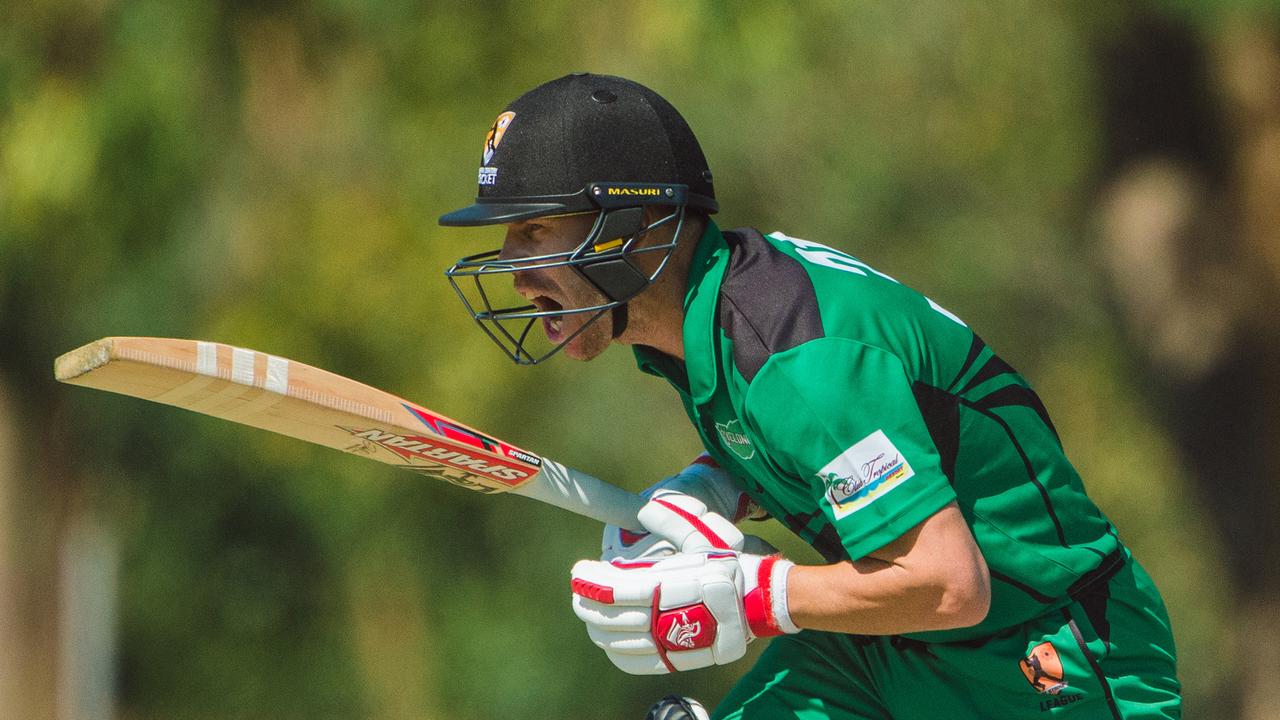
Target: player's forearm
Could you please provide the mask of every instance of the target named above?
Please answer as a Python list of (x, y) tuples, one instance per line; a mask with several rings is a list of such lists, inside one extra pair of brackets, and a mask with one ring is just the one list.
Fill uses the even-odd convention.
[(814, 567), (793, 567), (787, 579), (788, 608), (792, 620), (798, 627), (859, 634), (886, 635), (973, 626), (986, 617), (990, 602), (990, 578), (986, 563), (955, 503), (950, 504), (888, 545), (859, 560)]
[(928, 581), (901, 566), (870, 558), (854, 562), (845, 562), (824, 566), (798, 566), (792, 569), (788, 579), (788, 607), (792, 621), (801, 628), (870, 635), (887, 635), (971, 626), (985, 618), (990, 592), (977, 578), (969, 582), (944, 576)]

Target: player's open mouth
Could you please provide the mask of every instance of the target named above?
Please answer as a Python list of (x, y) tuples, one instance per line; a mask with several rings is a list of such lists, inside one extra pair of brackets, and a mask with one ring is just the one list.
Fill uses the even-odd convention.
[[(556, 315), (541, 317), (544, 331), (550, 341), (558, 343), (561, 339), (563, 324), (563, 316)], [(563, 306), (547, 297), (543, 296), (534, 297), (532, 301), (539, 311), (546, 312), (551, 312), (562, 310)]]

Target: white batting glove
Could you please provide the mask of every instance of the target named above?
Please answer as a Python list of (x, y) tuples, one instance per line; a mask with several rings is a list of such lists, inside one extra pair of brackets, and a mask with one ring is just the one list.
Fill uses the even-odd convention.
[[(672, 491), (692, 496), (700, 500), (714, 513), (735, 523), (745, 519), (759, 519), (765, 517), (764, 511), (750, 499), (729, 473), (725, 471), (704, 452), (688, 466), (675, 475), (663, 479), (640, 494), (648, 499), (659, 491)], [(631, 561), (661, 558), (675, 553), (677, 549), (672, 543), (651, 533), (629, 531), (614, 525), (606, 525), (603, 532), (601, 560), (608, 561), (618, 560)], [(744, 540), (747, 549), (758, 554), (769, 554), (775, 550), (768, 543), (754, 536), (747, 536)], [(745, 549), (741, 545), (733, 549)]]
[(698, 498), (662, 490), (640, 511), (639, 518), (648, 530), (680, 550), (675, 554), (656, 560), (602, 562), (581, 560), (572, 570), (573, 605), (575, 613), (587, 626), (589, 636), (620, 670), (633, 674), (658, 674), (730, 663), (744, 656), (747, 644), (755, 638), (798, 632), (787, 609), (786, 580), (793, 563), (775, 555), (765, 556), (737, 552), (732, 547), (741, 546), (743, 534), (727, 519), (710, 511)]

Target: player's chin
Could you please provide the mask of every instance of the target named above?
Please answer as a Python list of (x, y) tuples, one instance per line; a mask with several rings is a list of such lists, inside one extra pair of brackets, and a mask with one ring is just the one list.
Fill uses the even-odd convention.
[(608, 318), (603, 317), (586, 328), (569, 342), (562, 351), (569, 358), (580, 361), (588, 361), (597, 357), (605, 351), (610, 343), (611, 334), (607, 325)]
[(563, 352), (569, 358), (576, 361), (590, 361), (602, 354), (606, 347), (602, 346), (583, 346), (578, 344), (576, 340), (566, 346)]

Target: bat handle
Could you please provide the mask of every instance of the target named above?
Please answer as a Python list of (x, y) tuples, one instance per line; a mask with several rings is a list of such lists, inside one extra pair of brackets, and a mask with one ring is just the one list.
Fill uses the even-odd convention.
[(639, 531), (643, 529), (637, 519), (637, 513), (646, 502), (645, 498), (543, 457), (541, 470), (532, 478), (510, 492), (534, 499), (607, 524), (613, 524), (632, 531)]
[[(636, 515), (648, 500), (642, 497), (544, 457), (541, 471), (531, 479), (510, 492), (543, 502), (607, 524), (613, 524), (632, 531), (645, 532)], [(743, 552), (761, 555), (770, 555), (779, 551), (769, 543), (755, 535), (745, 535)]]

